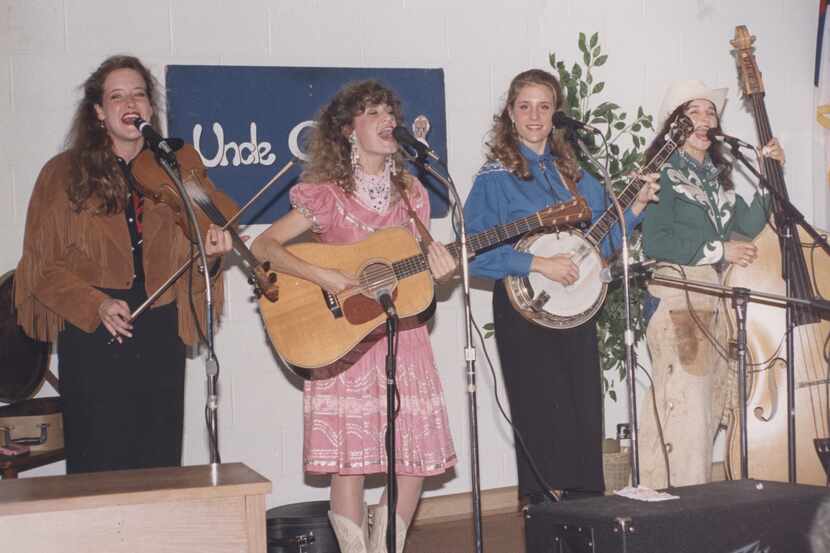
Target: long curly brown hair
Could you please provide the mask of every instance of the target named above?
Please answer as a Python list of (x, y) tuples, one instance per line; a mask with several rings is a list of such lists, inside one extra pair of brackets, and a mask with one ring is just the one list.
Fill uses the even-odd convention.
[(128, 192), (128, 186), (118, 165), (113, 151), (111, 138), (98, 119), (95, 106), (102, 105), (105, 80), (110, 73), (119, 69), (132, 69), (139, 73), (145, 82), (149, 102), (153, 109), (151, 124), (158, 129), (158, 84), (148, 69), (136, 57), (121, 55), (108, 57), (82, 84), (83, 96), (75, 111), (66, 140), (66, 147), (72, 159), (70, 180), (67, 192), (74, 209), (78, 211), (92, 209), (101, 214), (111, 214), (121, 212), (124, 208)]
[[(708, 149), (708, 153), (714, 165), (719, 171), (717, 179), (720, 185), (724, 190), (730, 190), (734, 188), (734, 184), (731, 177), (733, 165), (727, 158), (724, 153), (724, 146), (718, 142), (713, 142)], [(682, 114), (684, 114), (693, 100), (690, 100), (677, 107), (666, 120), (663, 126), (657, 134), (655, 138), (646, 150), (642, 159), (650, 160), (664, 146), (671, 124)], [(717, 130), (721, 132), (720, 114), (717, 114)]]
[[(316, 120), (316, 125), (310, 134), (307, 150), (309, 158), (302, 175), (304, 181), (313, 183), (334, 182), (347, 193), (353, 193), (355, 184), (351, 160), (351, 146), (348, 139), (353, 129), (354, 118), (364, 112), (368, 106), (385, 104), (391, 108), (397, 124), (401, 124), (403, 120), (400, 100), (394, 91), (375, 80), (368, 80), (349, 83), (344, 86), (321, 111)], [(406, 189), (410, 181), (410, 176), (400, 168), (391, 178), (396, 186)], [(404, 167), (404, 159), (400, 153), (394, 153), (395, 165), (399, 168)]]
[[(489, 161), (499, 161), (511, 172), (524, 180), (531, 180), (532, 176), (525, 158), (521, 155), (519, 147), (519, 137), (512, 122), (510, 112), (521, 90), (528, 85), (538, 85), (548, 87), (553, 93), (556, 111), (560, 110), (563, 104), (562, 90), (559, 82), (551, 73), (538, 69), (531, 69), (516, 75), (510, 83), (505, 104), (500, 114), (495, 116), (487, 143), (488, 151), (486, 156)], [(574, 182), (581, 178), (582, 172), (572, 146), (565, 140), (564, 131), (554, 128), (547, 140), (551, 151), (557, 158), (557, 166), (563, 175)]]

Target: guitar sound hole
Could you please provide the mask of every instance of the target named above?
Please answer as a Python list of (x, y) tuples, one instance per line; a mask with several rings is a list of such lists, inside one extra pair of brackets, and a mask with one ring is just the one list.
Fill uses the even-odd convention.
[(391, 292), (397, 286), (397, 280), (393, 268), (385, 263), (379, 262), (374, 262), (365, 266), (360, 275), (360, 282), (366, 296), (374, 299), (378, 291), (385, 290)]

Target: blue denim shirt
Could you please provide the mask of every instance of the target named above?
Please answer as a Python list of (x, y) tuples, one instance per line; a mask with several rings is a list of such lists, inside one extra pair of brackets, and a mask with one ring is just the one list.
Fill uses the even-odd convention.
[[(541, 156), (523, 145), (520, 145), (520, 152), (527, 159), (532, 178), (526, 182), (510, 172), (499, 162), (487, 162), (476, 176), (472, 189), (465, 203), (464, 212), (468, 234), (474, 234), (505, 223), (533, 214), (551, 204), (569, 200), (573, 196), (562, 181), (554, 164), (554, 157), (548, 148)], [(480, 253), (471, 261), (470, 268), (472, 275), (499, 280), (507, 276), (526, 276), (530, 270), (532, 254), (515, 250), (511, 244), (505, 244)], [(611, 204), (601, 184), (590, 173), (584, 172), (577, 185), (577, 190), (586, 200), (592, 211), (592, 224), (600, 217)], [(619, 225), (615, 225), (601, 244), (602, 254), (607, 257), (620, 247), (621, 241)], [(625, 213), (626, 227), (629, 233), (641, 220), (642, 216), (635, 216), (629, 208)]]

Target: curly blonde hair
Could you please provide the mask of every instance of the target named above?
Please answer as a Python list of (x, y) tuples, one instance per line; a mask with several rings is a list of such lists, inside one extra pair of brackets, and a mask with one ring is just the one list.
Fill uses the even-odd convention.
[[(367, 80), (346, 84), (321, 111), (316, 120), (316, 125), (310, 134), (307, 150), (309, 160), (305, 167), (301, 178), (305, 181), (314, 183), (335, 182), (345, 193), (353, 193), (355, 184), (351, 159), (351, 146), (348, 139), (353, 129), (354, 118), (364, 112), (368, 106), (384, 104), (390, 107), (397, 123), (400, 124), (403, 120), (400, 100), (394, 91), (375, 80)], [(407, 190), (411, 178), (404, 170), (400, 169), (390, 178), (397, 187)], [(400, 168), (404, 167), (404, 158), (397, 152), (393, 155), (396, 166)]]
[[(559, 82), (550, 72), (537, 69), (531, 69), (516, 75), (510, 83), (505, 104), (500, 114), (495, 116), (493, 125), (489, 133), (487, 159), (501, 162), (507, 170), (524, 180), (531, 180), (532, 176), (525, 158), (521, 155), (519, 147), (520, 141), (510, 115), (510, 110), (522, 89), (530, 85), (538, 85), (548, 87), (553, 93), (556, 111), (560, 110), (563, 104), (562, 90)], [(554, 128), (547, 140), (552, 152), (557, 158), (557, 167), (566, 178), (574, 182), (581, 178), (582, 172), (572, 146), (564, 139), (564, 131)]]

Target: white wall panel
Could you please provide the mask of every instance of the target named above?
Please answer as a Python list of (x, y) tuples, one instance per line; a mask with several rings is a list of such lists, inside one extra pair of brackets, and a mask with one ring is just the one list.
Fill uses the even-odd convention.
[(184, 55), (223, 54), (248, 54), (255, 56), (267, 53), (268, 43), (268, 32), (267, 5), (272, 3), (265, 0), (237, 0), (233, 2), (218, 0), (177, 0), (171, 3), (172, 49), (173, 56)]
[(3, 17), (0, 17), (0, 44), (5, 45), (16, 51), (61, 52), (66, 46), (64, 1), (60, 0), (4, 0), (0, 5)]
[[(89, 52), (104, 56), (116, 53), (133, 53), (141, 56), (154, 55), (169, 55), (171, 50), (170, 19), (169, 20), (170, 4), (167, 0), (149, 0), (142, 2), (119, 2), (79, 0), (66, 0), (66, 10), (67, 47), (70, 52)], [(215, 30), (205, 33), (205, 46), (209, 45)], [(193, 17), (200, 17), (197, 10)]]

